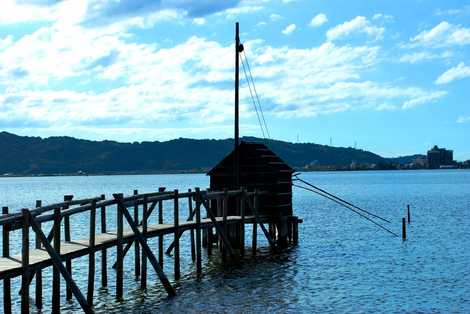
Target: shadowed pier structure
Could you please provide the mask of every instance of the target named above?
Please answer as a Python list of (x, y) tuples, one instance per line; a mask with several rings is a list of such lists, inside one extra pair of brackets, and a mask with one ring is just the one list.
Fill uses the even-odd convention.
[[(2, 229), (2, 256), (0, 260), (0, 278), (3, 282), (3, 313), (12, 313), (12, 291), (11, 278), (21, 277), (21, 313), (30, 313), (30, 302), (40, 310), (44, 303), (42, 293), (43, 289), (42, 270), (47, 267), (53, 267), (51, 307), (54, 314), (60, 312), (61, 301), (60, 280), (65, 280), (67, 301), (75, 299), (86, 313), (93, 313), (94, 288), (96, 276), (101, 276), (101, 286), (106, 287), (108, 283), (108, 250), (116, 250), (115, 271), (116, 288), (115, 295), (118, 300), (123, 300), (124, 257), (134, 243), (135, 276), (141, 279), (141, 286), (144, 290), (147, 284), (148, 264), (156, 273), (161, 283), (170, 297), (176, 295), (175, 289), (162, 268), (164, 254), (163, 237), (170, 237), (173, 241), (167, 251), (173, 251), (174, 280), (180, 279), (180, 237), (185, 232), (192, 233), (191, 241), (182, 243), (191, 246), (192, 261), (196, 264), (196, 274), (201, 275), (202, 232), (212, 234), (213, 230), (219, 239), (223, 258), (229, 258), (234, 262), (238, 262), (245, 252), (245, 224), (251, 224), (261, 228), (274, 252), (280, 251), (285, 245), (280, 243), (276, 236), (263, 225), (278, 224), (278, 218), (263, 214), (259, 199), (269, 192), (256, 190), (249, 192), (244, 188), (235, 190), (213, 191), (202, 191), (198, 188), (181, 193), (177, 190), (167, 192), (161, 187), (158, 192), (141, 194), (135, 191), (133, 195), (124, 197), (123, 194), (113, 194), (112, 198), (105, 199), (104, 195), (94, 198), (74, 200), (72, 196), (64, 196), (64, 202), (43, 206), (39, 200), (34, 209), (22, 209), (21, 212), (9, 213), (8, 207), (3, 207), (0, 222)], [(87, 292), (82, 292), (73, 278), (73, 260), (83, 256), (88, 256)], [(71, 228), (79, 228), (70, 222), (71, 216), (84, 213), (88, 214), (88, 238), (80, 239), (71, 239)], [(21, 229), (21, 254), (10, 256), (11, 246), (10, 233)], [(297, 225), (302, 221), (291, 215), (286, 218), (290, 233), (288, 237), (292, 243), (298, 243)], [(105, 217), (111, 212), (116, 218), (116, 230), (108, 230)], [(156, 249), (150, 248), (146, 239), (158, 237), (158, 245)], [(95, 265), (95, 254), (101, 254), (101, 265)], [(30, 285), (35, 285), (35, 297), (31, 298), (29, 291)], [(179, 206), (182, 199), (187, 200), (188, 208)], [(154, 216), (158, 224), (149, 224), (150, 218)], [(208, 253), (212, 250), (212, 241), (207, 247)], [(168, 217), (164, 218), (166, 210), (170, 212)], [(179, 220), (187, 215), (187, 219)], [(79, 271), (83, 273), (83, 265)], [(237, 233), (229, 232), (236, 229)], [(46, 225), (51, 227), (47, 230)]]

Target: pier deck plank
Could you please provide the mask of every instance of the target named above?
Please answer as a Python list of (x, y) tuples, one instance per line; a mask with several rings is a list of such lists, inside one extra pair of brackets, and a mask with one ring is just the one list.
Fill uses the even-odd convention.
[[(60, 256), (63, 258), (74, 258), (89, 254), (89, 238), (68, 242), (61, 242)], [(21, 272), (21, 254), (9, 258), (0, 257), (0, 279), (16, 276), (18, 272)], [(31, 249), (29, 253), (29, 266), (33, 268), (43, 268), (52, 265), (52, 261), (44, 248), (38, 249)], [(98, 250), (104, 247), (113, 247), (117, 242), (117, 233), (116, 230), (95, 235), (95, 244), (94, 249)], [(147, 227), (147, 237), (150, 238), (163, 234), (170, 234), (174, 232), (174, 224), (154, 224)], [(196, 223), (193, 219), (192, 221), (180, 221), (179, 226), (180, 230), (184, 231), (196, 228)], [(132, 241), (135, 237), (134, 233), (129, 229), (125, 229), (123, 236), (125, 242)], [(206, 228), (214, 226), (210, 218), (201, 219), (201, 227)], [(241, 221), (241, 216), (227, 216), (227, 223), (236, 223)], [(255, 217), (249, 216), (244, 219), (247, 224), (253, 221)], [(224, 217), (216, 217), (216, 221), (222, 223)]]

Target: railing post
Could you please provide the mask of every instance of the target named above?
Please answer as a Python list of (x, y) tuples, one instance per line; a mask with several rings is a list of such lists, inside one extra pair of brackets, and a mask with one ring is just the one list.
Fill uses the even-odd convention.
[[(37, 269), (36, 272), (36, 279), (35, 298), (35, 302), (37, 309), (42, 309), (43, 305), (42, 296), (42, 269)], [(41, 248), (41, 243), (38, 235), (36, 235), (35, 238), (35, 246), (36, 250)], [(35, 208), (36, 207), (37, 208), (42, 206), (42, 201), (40, 200), (36, 200)], [(39, 227), (41, 227), (41, 225), (39, 222)]]
[[(134, 243), (134, 248), (135, 271), (135, 276), (136, 280), (139, 278), (140, 274), (140, 248), (139, 244), (137, 240), (135, 240)], [(137, 225), (139, 222), (139, 216), (138, 209), (139, 211), (139, 207), (136, 203), (136, 205), (134, 205), (134, 221)], [(138, 190), (134, 190), (132, 195), (138, 195)], [(145, 216), (143, 216), (143, 219), (145, 219)]]
[[(53, 280), (52, 303), (52, 313), (60, 313), (60, 272), (57, 267), (53, 267)], [(61, 261), (60, 243), (61, 239), (60, 232), (61, 227), (60, 225), (61, 221), (60, 212), (60, 208), (55, 208), (54, 211), (53, 234), (53, 246), (54, 250), (57, 254)]]
[(29, 285), (30, 281), (29, 278), (30, 274), (29, 261), (29, 217), (27, 209), (22, 209), (22, 254), (22, 258), (21, 262), (22, 266), (22, 279), (21, 284), (22, 282), (21, 301), (21, 314), (29, 314)]
[[(163, 249), (164, 243), (164, 237), (162, 233), (158, 238), (158, 259), (159, 263), (163, 270), (164, 254), (164, 247)], [(158, 224), (163, 224), (163, 201), (159, 201), (158, 204)], [(165, 190), (165, 187), (159, 187), (158, 191), (162, 194)]]
[[(223, 204), (222, 208), (223, 212), (222, 211), (223, 217), (223, 232), (225, 239), (228, 239), (227, 235), (228, 235), (227, 229), (227, 225), (228, 205), (228, 190), (224, 188)], [(227, 253), (225, 244), (222, 242), (221, 241), (222, 249), (222, 258), (225, 263)]]
[(195, 189), (196, 193), (196, 245), (196, 271), (199, 276), (200, 276), (202, 267), (201, 262), (202, 257), (201, 254), (201, 225), (200, 227), (201, 222), (200, 207), (201, 207), (200, 196), (200, 190), (201, 189), (197, 188)]
[(90, 227), (89, 234), (90, 232), (89, 242), (89, 251), (90, 249), (89, 258), (88, 281), (87, 298), (87, 302), (90, 307), (94, 306), (93, 305), (94, 288), (95, 274), (95, 248), (96, 226), (96, 200), (92, 200), (92, 207), (90, 211)]
[(174, 250), (174, 276), (175, 280), (179, 280), (180, 278), (180, 255), (179, 234), (179, 194), (177, 189), (175, 190), (174, 191), (174, 245), (175, 243)]
[(240, 196), (239, 196), (237, 200), (240, 204), (240, 214), (241, 218), (240, 231), (240, 246), (239, 244), (240, 250), (240, 256), (244, 257), (245, 253), (245, 202), (243, 196), (245, 193), (245, 188), (242, 188), (242, 192)]
[[(11, 314), (11, 278), (7, 278), (3, 280), (3, 309), (5, 314)], [(2, 257), (10, 257), (9, 246), (9, 228), (8, 224), (3, 224), (2, 237), (3, 240), (2, 245)], [(8, 207), (2, 207), (2, 214), (7, 216), (8, 212)]]
[[(124, 259), (123, 252), (123, 213), (121, 208), (118, 203), (117, 208), (117, 252), (116, 275), (116, 299), (120, 302), (123, 298), (123, 257)], [(123, 193), (117, 195), (119, 201), (121, 201), (123, 197)]]
[[(70, 216), (65, 216), (63, 217), (64, 221), (64, 239), (66, 242), (70, 242), (71, 240), (70, 217)], [(66, 283), (66, 299), (67, 301), (71, 301), (73, 296), (70, 284)], [(66, 259), (66, 269), (67, 271), (70, 275), (72, 278), (72, 263), (71, 259)], [(73, 195), (66, 195), (65, 194), (64, 199), (65, 202), (70, 201), (73, 199)], [(69, 206), (67, 205), (62, 208), (66, 210)]]
[[(101, 251), (101, 284), (102, 288), (108, 287), (107, 286), (107, 251), (104, 247)], [(107, 232), (106, 223), (106, 206), (102, 206), (100, 209), (101, 223), (101, 233), (103, 234)], [(105, 200), (105, 196), (103, 193), (101, 196), (101, 200)]]
[[(253, 224), (252, 237), (252, 256), (254, 257), (256, 256), (257, 246), (257, 226), (256, 219)], [(257, 211), (258, 201), (258, 194), (257, 190), (255, 190), (254, 195), (254, 207)]]
[[(142, 250), (142, 257), (141, 278), (141, 288), (145, 290), (146, 288), (147, 290), (147, 258), (144, 250)], [(147, 200), (146, 196), (144, 199), (143, 210), (142, 230), (142, 234), (146, 244), (147, 242), (147, 218), (146, 218), (148, 207)], [(137, 226), (138, 220), (135, 221), (135, 222)], [(136, 239), (136, 243), (137, 245), (137, 241)]]
[[(190, 233), (191, 251), (191, 256), (193, 263), (196, 259), (195, 244), (194, 231), (193, 229), (190, 229)], [(188, 198), (188, 205), (189, 217), (192, 217), (193, 209), (191, 191), (191, 189), (188, 189), (188, 193), (191, 195)]]

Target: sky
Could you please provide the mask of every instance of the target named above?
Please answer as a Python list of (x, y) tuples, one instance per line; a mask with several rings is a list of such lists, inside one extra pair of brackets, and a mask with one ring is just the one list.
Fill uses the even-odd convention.
[[(456, 160), (470, 159), (470, 1), (440, 0), (349, 1), (329, 0), (88, 0), (0, 0), (0, 130), (22, 135), (47, 137), (63, 135), (95, 140), (107, 139), (130, 142), (165, 140), (176, 138), (228, 138), (233, 136), (234, 96), (234, 54), (235, 22), (240, 21), (240, 36), (271, 138), (295, 142), (310, 142), (369, 150), (386, 157), (423, 153), (436, 144), (453, 150)], [(244, 72), (240, 71), (240, 135), (263, 137)]]

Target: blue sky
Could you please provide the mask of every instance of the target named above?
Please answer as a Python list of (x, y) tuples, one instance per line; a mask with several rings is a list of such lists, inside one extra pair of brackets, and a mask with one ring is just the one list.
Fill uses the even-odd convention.
[[(457, 160), (470, 159), (470, 109), (469, 98), (470, 76), (470, 1), (434, 1), (402, 0), (392, 1), (232, 0), (116, 0), (108, 1), (2, 0), (0, 7), (0, 129), (22, 135), (47, 136), (67, 135), (81, 138), (126, 141), (163, 140), (180, 137), (201, 138), (225, 138), (233, 136), (233, 115), (234, 23), (241, 22), (241, 35), (271, 136), (283, 140), (329, 144), (331, 138), (334, 146), (356, 146), (387, 156), (422, 153), (435, 144), (453, 149)], [(241, 135), (262, 136), (242, 71), (241, 80)]]

